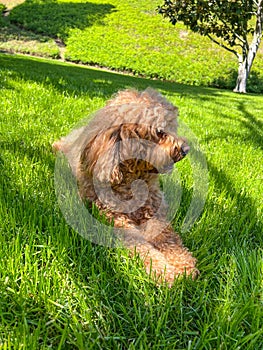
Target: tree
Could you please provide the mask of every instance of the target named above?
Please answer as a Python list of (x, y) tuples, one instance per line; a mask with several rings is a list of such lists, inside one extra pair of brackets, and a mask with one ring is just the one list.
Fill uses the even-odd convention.
[(254, 60), (258, 50), (262, 36), (263, 18), (263, 0), (164, 0), (163, 5), (159, 6), (158, 10), (164, 17), (168, 17), (170, 21), (174, 26), (179, 20), (193, 31), (205, 36), (220, 46), (234, 54), (238, 60), (238, 76), (234, 92), (246, 93), (247, 80)]

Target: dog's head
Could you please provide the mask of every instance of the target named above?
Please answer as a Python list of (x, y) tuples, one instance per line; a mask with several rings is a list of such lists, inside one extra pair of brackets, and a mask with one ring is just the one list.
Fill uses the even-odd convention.
[(131, 175), (136, 174), (135, 178), (143, 178), (146, 173), (165, 173), (171, 171), (174, 164), (184, 158), (189, 151), (189, 146), (184, 138), (177, 137), (175, 133), (169, 133), (160, 127), (154, 125), (133, 123), (123, 123), (102, 130), (90, 140), (82, 152), (80, 159), (81, 170), (85, 172), (90, 176), (95, 176), (99, 182), (109, 182), (113, 184), (119, 184), (123, 182), (128, 173)]

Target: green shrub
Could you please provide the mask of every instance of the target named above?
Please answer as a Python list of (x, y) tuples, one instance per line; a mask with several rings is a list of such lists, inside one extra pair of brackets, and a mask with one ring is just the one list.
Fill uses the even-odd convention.
[(3, 27), (7, 26), (7, 24), (3, 16), (3, 12), (6, 10), (6, 6), (5, 5), (0, 3), (0, 28)]
[(7, 9), (5, 5), (1, 3), (0, 4), (0, 14), (1, 14)]

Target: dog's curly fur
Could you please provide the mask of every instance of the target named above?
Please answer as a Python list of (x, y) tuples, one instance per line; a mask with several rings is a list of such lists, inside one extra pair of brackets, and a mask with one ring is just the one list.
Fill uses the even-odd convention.
[[(177, 108), (169, 102), (155, 90), (149, 88), (142, 92), (134, 90), (125, 90), (120, 92), (103, 108), (96, 113), (94, 118), (88, 125), (76, 130), (68, 136), (54, 143), (53, 148), (61, 151), (68, 157), (73, 173), (77, 179), (79, 192), (82, 199), (94, 203), (107, 218), (114, 221), (114, 227), (123, 228), (124, 234), (122, 238), (124, 245), (134, 252), (136, 246), (136, 251), (144, 261), (148, 274), (151, 270), (159, 277), (163, 277), (171, 284), (175, 277), (182, 274), (195, 276), (198, 272), (195, 266), (196, 260), (183, 245), (181, 240), (166, 220), (164, 199), (159, 184), (158, 174), (166, 172), (171, 169), (174, 163), (179, 161), (188, 153), (189, 149), (186, 140), (177, 136)], [(148, 185), (146, 190), (139, 180), (143, 180)]]

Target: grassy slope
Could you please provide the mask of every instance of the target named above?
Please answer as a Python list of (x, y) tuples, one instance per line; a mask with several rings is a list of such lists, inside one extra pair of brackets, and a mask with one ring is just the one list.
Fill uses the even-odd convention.
[[(28, 52), (55, 57), (61, 55), (68, 60), (79, 61), (90, 64), (96, 64), (118, 70), (126, 70), (149, 77), (157, 77), (187, 84), (234, 88), (237, 69), (237, 61), (233, 55), (213, 44), (208, 39), (192, 33), (179, 23), (175, 28), (155, 12), (162, 0), (127, 0), (123, 1), (113, 0), (94, 0), (90, 2), (83, 0), (69, 0), (45, 1), (33, 0), (26, 1), (12, 9), (7, 19), (26, 29), (17, 35), (14, 26), (8, 26), (2, 30), (0, 48), (20, 52)], [(248, 91), (263, 92), (262, 67), (263, 63), (262, 49), (258, 54), (254, 63), (248, 86)], [(65, 52), (60, 53), (52, 38), (60, 38), (66, 45)]]
[[(263, 96), (240, 96), (224, 91), (152, 81), (48, 61), (12, 56), (0, 55), (0, 82), (1, 146), (0, 263), (0, 348), (7, 349), (75, 349), (147, 349), (263, 349), (262, 275), (262, 130)], [(105, 100), (119, 89), (131, 86), (142, 89), (150, 85), (157, 88), (179, 107), (181, 118), (197, 136), (206, 154), (210, 177), (209, 193), (203, 213), (192, 230), (183, 234), (184, 241), (197, 258), (201, 275), (197, 281), (178, 280), (171, 289), (164, 286), (156, 287), (145, 274), (139, 262), (129, 259), (126, 252), (92, 245), (68, 227), (57, 205), (54, 189), (53, 176), (55, 158), (51, 150), (52, 141), (66, 133), (81, 119), (104, 104)], [(178, 164), (185, 189), (184, 198), (175, 227), (179, 228), (190, 199), (191, 177), (188, 173), (188, 160)]]

